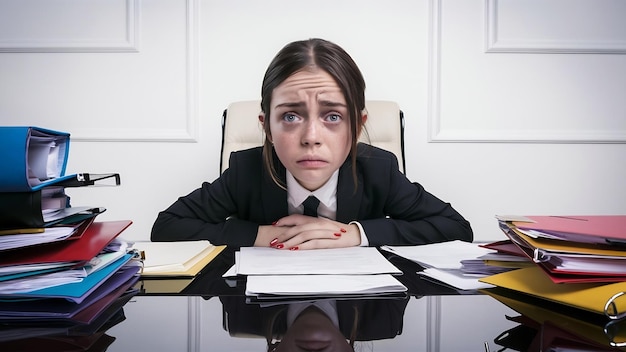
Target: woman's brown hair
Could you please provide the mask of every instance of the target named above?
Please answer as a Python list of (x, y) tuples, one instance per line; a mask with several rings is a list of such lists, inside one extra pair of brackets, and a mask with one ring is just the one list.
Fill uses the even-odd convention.
[[(365, 106), (365, 81), (358, 67), (349, 54), (338, 45), (323, 39), (314, 38), (306, 40), (291, 42), (281, 49), (273, 59), (267, 69), (263, 80), (261, 92), (261, 109), (266, 117), (270, 116), (272, 93), (276, 87), (293, 74), (309, 66), (315, 66), (325, 71), (333, 77), (343, 93), (348, 106), (350, 129), (352, 137), (351, 156), (353, 175), (356, 188), (356, 155), (358, 139), (364, 123), (362, 116)], [(264, 163), (272, 178), (279, 186), (286, 188), (284, 182), (280, 181), (277, 175), (273, 157), (269, 119), (265, 118), (264, 129), (266, 136), (263, 148)]]

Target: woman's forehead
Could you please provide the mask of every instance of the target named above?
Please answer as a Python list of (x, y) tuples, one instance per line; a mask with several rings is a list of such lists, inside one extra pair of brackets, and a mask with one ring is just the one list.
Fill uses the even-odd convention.
[(345, 104), (345, 99), (341, 89), (337, 83), (331, 75), (325, 71), (321, 70), (302, 70), (294, 73), (286, 79), (273, 90), (273, 105), (278, 105), (290, 102), (300, 102), (309, 101), (313, 98), (323, 101), (333, 101)]

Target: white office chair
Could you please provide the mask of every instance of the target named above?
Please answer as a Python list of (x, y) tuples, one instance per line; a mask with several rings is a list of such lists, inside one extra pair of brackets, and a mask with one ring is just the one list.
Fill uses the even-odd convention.
[[(220, 173), (228, 167), (229, 157), (231, 152), (263, 145), (264, 137), (264, 132), (258, 118), (261, 109), (259, 100), (234, 102), (223, 112), (222, 125), (222, 145), (220, 165)], [(366, 101), (366, 109), (368, 113), (368, 118), (365, 126), (366, 130), (361, 136), (361, 141), (389, 151), (395, 154), (398, 159), (400, 171), (405, 172), (404, 141), (404, 116), (397, 103), (390, 101)]]

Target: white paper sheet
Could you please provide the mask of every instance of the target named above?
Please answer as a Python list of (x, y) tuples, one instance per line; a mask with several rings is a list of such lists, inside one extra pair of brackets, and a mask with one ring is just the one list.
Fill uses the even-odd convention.
[(242, 275), (300, 275), (313, 274), (352, 275), (375, 274), (403, 274), (400, 270), (390, 263), (375, 247), (357, 247), (292, 251), (258, 247), (242, 247), (239, 252), (237, 274)]
[(466, 276), (459, 270), (442, 270), (434, 268), (429, 268), (417, 273), (435, 280), (461, 290), (474, 290), (493, 287), (492, 285), (478, 281), (482, 276), (479, 277), (475, 276)]
[(476, 243), (471, 243), (457, 240), (446, 242), (413, 246), (383, 246), (380, 248), (420, 264), (426, 267), (432, 267), (440, 269), (461, 269), (462, 265), (460, 261), (468, 259), (475, 259), (485, 254), (492, 253), (496, 251), (481, 247)]
[(281, 295), (312, 295), (327, 294), (331, 295), (338, 294), (366, 294), (387, 293), (404, 292), (408, 289), (390, 274), (381, 274), (379, 275), (270, 275), (248, 276), (246, 287), (246, 295), (272, 294)]

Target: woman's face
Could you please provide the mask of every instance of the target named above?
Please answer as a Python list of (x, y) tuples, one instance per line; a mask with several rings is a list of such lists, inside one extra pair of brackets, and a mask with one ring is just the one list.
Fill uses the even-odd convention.
[(270, 117), (260, 117), (263, 123), (270, 123), (270, 137), (280, 161), (302, 186), (312, 191), (322, 186), (345, 161), (351, 150), (351, 135), (347, 104), (340, 88), (330, 74), (314, 66), (294, 73), (274, 89), (271, 100)]
[(324, 313), (315, 308), (308, 308), (300, 314), (290, 327), (289, 327), (275, 351), (277, 352), (288, 351), (292, 352), (297, 351), (353, 352), (352, 348), (341, 332)]

